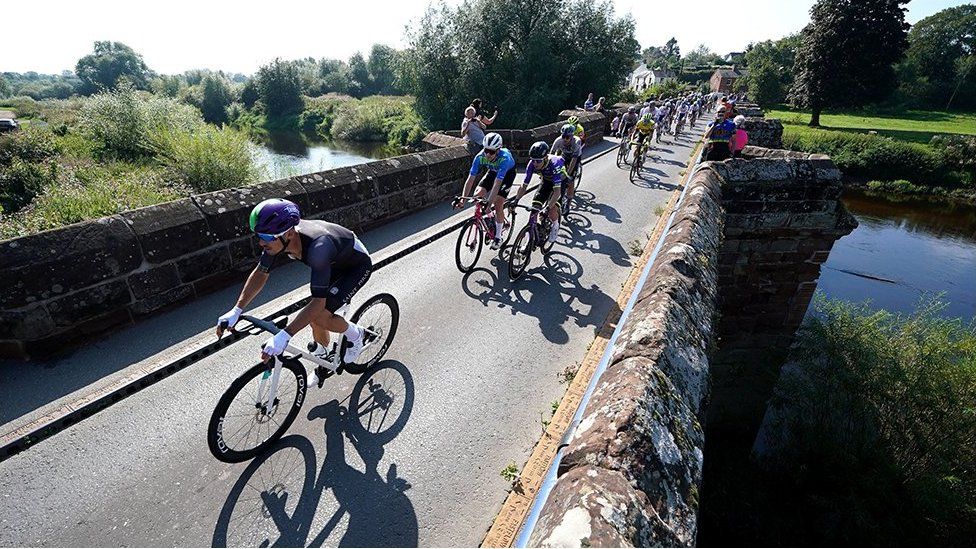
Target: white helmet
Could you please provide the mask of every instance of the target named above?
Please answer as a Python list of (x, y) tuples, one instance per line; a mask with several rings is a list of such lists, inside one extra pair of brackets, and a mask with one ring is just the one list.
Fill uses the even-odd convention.
[(745, 121), (745, 117), (742, 115), (738, 115), (734, 117), (733, 121), (736, 126), (741, 126)]
[(487, 149), (496, 150), (500, 149), (503, 145), (502, 137), (498, 134), (493, 132), (485, 135), (483, 142), (483, 147)]

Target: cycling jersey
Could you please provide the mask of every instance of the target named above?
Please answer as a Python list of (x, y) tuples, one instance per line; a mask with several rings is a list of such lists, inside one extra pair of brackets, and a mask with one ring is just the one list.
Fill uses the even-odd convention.
[[(565, 163), (563, 157), (549, 154), (548, 161), (545, 166), (538, 173), (544, 182), (551, 181), (554, 185), (561, 185), (562, 181), (565, 176)], [(523, 183), (527, 185), (531, 180), (532, 175), (536, 173), (534, 163), (531, 159), (527, 165), (525, 178)]]
[(579, 158), (582, 153), (582, 142), (580, 138), (573, 135), (568, 143), (562, 137), (558, 137), (552, 142), (551, 150), (552, 154), (562, 154), (570, 157), (571, 158)]
[(723, 142), (728, 143), (736, 131), (736, 127), (733, 121), (729, 120), (710, 124), (709, 127), (713, 128), (708, 140), (709, 143)]
[(576, 129), (573, 135), (585, 141), (585, 130), (581, 124), (576, 124)]
[(507, 148), (501, 148), (493, 161), (489, 161), (485, 155), (483, 150), (476, 155), (472, 163), (469, 175), (476, 176), (480, 173), (481, 168), (484, 167), (491, 171), (496, 172), (498, 178), (504, 178), (509, 170), (515, 169), (515, 158)]
[(646, 123), (639, 121), (635, 127), (637, 131), (644, 134), (648, 134), (652, 132), (655, 125), (653, 121)]
[[(342, 305), (348, 302), (369, 277), (372, 269), (372, 263), (368, 251), (352, 231), (340, 225), (319, 220), (301, 220), (296, 228), (301, 244), (301, 257), (297, 258), (311, 268), (310, 291), (312, 297), (326, 299), (326, 308), (334, 312)], [(269, 272), (279, 264), (278, 258), (286, 253), (271, 254), (263, 250), (257, 269), (263, 272)]]

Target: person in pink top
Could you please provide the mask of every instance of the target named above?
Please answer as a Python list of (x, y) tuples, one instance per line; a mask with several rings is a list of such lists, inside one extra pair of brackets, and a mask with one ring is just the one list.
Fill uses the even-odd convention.
[(737, 158), (741, 156), (742, 151), (748, 142), (748, 135), (742, 127), (745, 121), (745, 117), (743, 115), (739, 115), (734, 118), (736, 129), (732, 154), (733, 158)]

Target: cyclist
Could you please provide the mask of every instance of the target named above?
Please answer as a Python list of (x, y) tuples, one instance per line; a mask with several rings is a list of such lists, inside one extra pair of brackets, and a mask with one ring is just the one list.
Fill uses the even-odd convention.
[(552, 192), (556, 189), (561, 189), (563, 181), (566, 177), (564, 162), (562, 157), (549, 154), (549, 145), (542, 141), (538, 141), (532, 145), (529, 151), (529, 159), (524, 180), (520, 187), (514, 200), (517, 203), (524, 196), (533, 174), (538, 173), (542, 181), (533, 199), (533, 207), (542, 209), (546, 204), (552, 225), (548, 239), (549, 242), (555, 242), (558, 236), (559, 224), (559, 212), (557, 206), (557, 201), (560, 193)]
[(575, 184), (574, 177), (581, 161), (583, 145), (582, 141), (573, 134), (575, 130), (571, 124), (564, 124), (561, 129), (561, 136), (555, 139), (551, 147), (551, 153), (562, 156), (566, 170), (567, 177), (563, 188), (563, 192), (567, 197), (567, 206), (573, 199), (575, 192)]
[(635, 106), (628, 107), (628, 112), (622, 117), (620, 134), (622, 138), (629, 138), (629, 135), (635, 125), (639, 119)]
[(635, 158), (640, 147), (645, 146), (656, 126), (651, 114), (645, 114), (638, 122), (635, 127), (631, 141), (631, 148), (635, 150)]
[(731, 117), (732, 113), (731, 108), (720, 112), (719, 117), (715, 122), (709, 124), (708, 128), (703, 137), (706, 142), (706, 146), (703, 157), (705, 161), (721, 161), (730, 158), (735, 146), (735, 138), (736, 126)]
[(585, 139), (586, 139), (584, 127), (580, 124), (578, 116), (573, 115), (566, 120), (566, 124), (572, 125), (575, 127), (574, 134), (576, 136), (585, 144)]
[[(469, 196), (482, 167), (486, 167), (488, 171), (479, 183), (475, 196), (481, 198), (488, 194), (487, 202), (495, 206), (495, 237), (491, 244), (491, 249), (499, 249), (507, 223), (504, 213), (504, 203), (513, 184), (516, 176), (515, 161), (514, 155), (507, 149), (502, 147), (502, 137), (497, 133), (492, 132), (485, 136), (482, 151), (476, 155), (462, 190), (462, 197)], [(461, 207), (462, 201), (457, 199), (453, 205), (456, 209)]]
[[(352, 231), (340, 225), (319, 220), (303, 220), (297, 205), (290, 201), (281, 199), (267, 199), (256, 205), (249, 216), (249, 228), (256, 236), (262, 251), (258, 264), (247, 279), (234, 308), (218, 318), (217, 336), (222, 335), (222, 322), (231, 328), (237, 323), (244, 309), (259, 293), (268, 279), (270, 271), (286, 256), (303, 262), (311, 268), (310, 290), (311, 300), (288, 325), (266, 341), (261, 352), (262, 361), (281, 354), (292, 336), (311, 324), (315, 346), (312, 353), (323, 357), (327, 352), (330, 332), (343, 333), (350, 345), (343, 352), (345, 362), (355, 362), (363, 348), (363, 329), (334, 313), (349, 301), (371, 276), (372, 262), (368, 251)], [(313, 381), (317, 383), (335, 372), (320, 366)]]
[(656, 134), (655, 138), (657, 142), (660, 142), (662, 133), (665, 131), (669, 114), (668, 107), (666, 103), (659, 108), (654, 116), (654, 125), (656, 129)]

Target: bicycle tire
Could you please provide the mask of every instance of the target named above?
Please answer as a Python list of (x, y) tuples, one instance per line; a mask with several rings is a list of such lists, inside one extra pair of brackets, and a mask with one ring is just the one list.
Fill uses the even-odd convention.
[(574, 175), (574, 190), (578, 190), (580, 188), (582, 180), (583, 165), (581, 161), (578, 161), (576, 171)]
[[(520, 230), (519, 234), (514, 243), (509, 259), (509, 276), (512, 281), (516, 280), (523, 275), (530, 261), (533, 243), (532, 242), (532, 236), (527, 225)], [(516, 258), (520, 256), (525, 259), (517, 263)]]
[[(280, 357), (254, 365), (234, 380), (218, 401), (210, 420), (207, 433), (208, 446), (213, 456), (220, 461), (228, 463), (239, 463), (250, 459), (258, 455), (281, 437), (294, 421), (302, 406), (307, 392), (307, 374), (303, 365), (296, 359), (282, 359)], [(234, 449), (225, 440), (224, 431), (225, 423), (232, 404), (249, 383), (272, 368), (276, 359), (282, 362), (282, 372), (289, 371), (295, 375), (296, 386), (294, 403), (289, 404), (290, 409), (281, 422), (277, 422), (277, 428), (264, 441), (249, 449)], [(280, 407), (280, 401), (274, 412), (269, 416), (271, 420)], [(279, 396), (283, 385), (279, 385)], [(249, 432), (245, 442), (250, 439)]]
[[(397, 331), (399, 320), (399, 306), (394, 296), (387, 293), (382, 293), (374, 296), (362, 304), (351, 317), (351, 322), (358, 325), (364, 313), (374, 307), (385, 306), (389, 308), (389, 326), (384, 329), (380, 336), (382, 339), (373, 345), (379, 344), (378, 351), (365, 362), (349, 363), (342, 362), (342, 369), (353, 374), (361, 374), (381, 360), (392, 343)], [(362, 327), (374, 330), (379, 327), (367, 322), (368, 325)], [(345, 349), (346, 342), (344, 337), (340, 349)]]
[(616, 159), (616, 164), (618, 168), (622, 168), (622, 166), (626, 164), (625, 160), (627, 149), (621, 146), (618, 151)]
[(539, 229), (544, 236), (543, 237), (544, 239), (539, 247), (542, 250), (543, 254), (548, 254), (551, 250), (554, 244), (555, 243), (548, 240), (548, 236), (552, 226), (552, 222), (546, 217), (544, 221), (539, 224)]
[(511, 240), (512, 235), (515, 231), (513, 230), (517, 216), (516, 211), (513, 207), (509, 212), (509, 214), (506, 218), (509, 225), (508, 231), (506, 232), (505, 237), (501, 244), (499, 248), (499, 253), (501, 253), (501, 250), (505, 248)]
[[(481, 229), (476, 219), (472, 218), (465, 222), (462, 226), (457, 241), (455, 253), (456, 265), (460, 272), (465, 273), (471, 272), (477, 264), (481, 254), (484, 243), (484, 239), (481, 233)], [(466, 248), (469, 255), (473, 255), (473, 259), (469, 264), (464, 262), (464, 256)]]
[(636, 180), (642, 165), (642, 162), (638, 162), (640, 159), (640, 157), (636, 155), (632, 163), (629, 178), (629, 179), (632, 184)]

